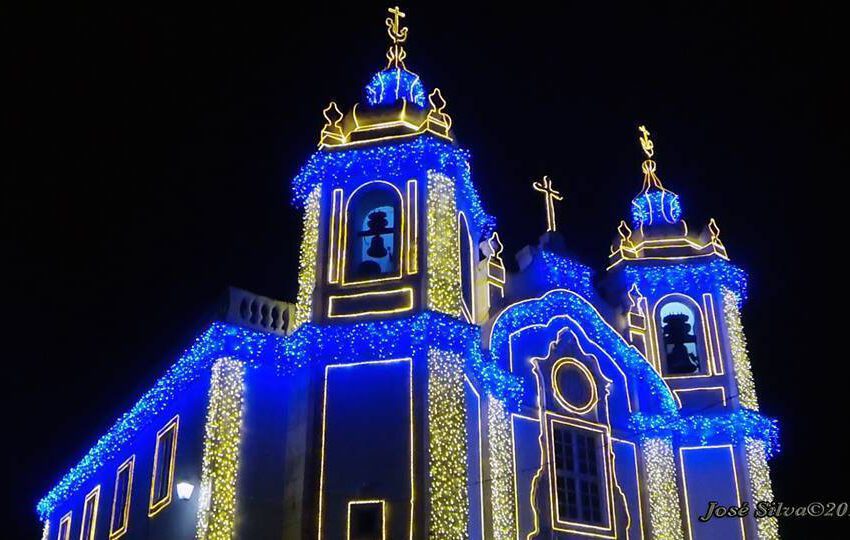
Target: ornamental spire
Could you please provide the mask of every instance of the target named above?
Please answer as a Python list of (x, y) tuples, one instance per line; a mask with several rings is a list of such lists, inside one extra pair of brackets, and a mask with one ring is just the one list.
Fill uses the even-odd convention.
[(643, 185), (641, 191), (632, 201), (632, 217), (633, 225), (637, 227), (658, 224), (665, 222), (672, 225), (678, 222), (681, 216), (681, 209), (677, 194), (665, 189), (661, 181), (656, 174), (657, 165), (653, 159), (655, 151), (654, 142), (650, 137), (650, 133), (644, 124), (637, 127), (641, 134), (639, 141), (646, 158), (641, 165), (644, 176)]
[(400, 20), (407, 15), (397, 6), (387, 9), (391, 16), (386, 18), (385, 22), (389, 37), (393, 41), (386, 55), (388, 60), (387, 68), (392, 67), (406, 69), (404, 62), (406, 56), (406, 52), (402, 44), (407, 40), (408, 28), (400, 26)]
[(640, 125), (638, 128), (642, 135), (639, 139), (642, 148), (647, 158), (642, 165), (642, 170), (644, 174), (644, 181), (643, 190), (647, 192), (652, 186), (666, 192), (660, 180), (655, 173), (657, 167), (656, 162), (652, 159), (654, 155), (654, 143), (650, 137), (650, 133), (645, 125)]

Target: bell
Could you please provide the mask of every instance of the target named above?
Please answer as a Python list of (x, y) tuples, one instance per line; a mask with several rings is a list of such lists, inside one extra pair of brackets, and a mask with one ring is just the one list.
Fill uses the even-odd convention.
[(388, 253), (384, 243), (383, 236), (377, 235), (371, 239), (369, 248), (367, 250), (367, 255), (373, 258), (378, 259), (386, 257)]

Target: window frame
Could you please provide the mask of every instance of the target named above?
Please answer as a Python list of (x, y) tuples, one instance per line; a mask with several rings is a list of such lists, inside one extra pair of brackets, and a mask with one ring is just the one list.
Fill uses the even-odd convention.
[(387, 528), (386, 501), (382, 499), (364, 499), (362, 500), (352, 500), (348, 502), (347, 507), (346, 532), (346, 540), (351, 540), (352, 514), (352, 507), (360, 505), (365, 506), (380, 506), (380, 520), (381, 540), (387, 540)]
[[(352, 191), (345, 200), (342, 219), (342, 253), (337, 264), (341, 265), (340, 278), (341, 285), (345, 286), (369, 284), (401, 279), (404, 275), (404, 267), (407, 257), (405, 237), (407, 236), (406, 221), (406, 209), (405, 198), (397, 186), (384, 180), (372, 180), (362, 184)], [(394, 247), (398, 246), (394, 255), (397, 264), (395, 270), (387, 273), (365, 278), (359, 277), (351, 270), (354, 249), (360, 246), (353, 246), (352, 237), (359, 232), (360, 223), (353, 223), (352, 200), (356, 203), (358, 198), (368, 195), (371, 190), (381, 190), (391, 194), (393, 199), (392, 206), (396, 214), (394, 218)], [(354, 226), (359, 230), (351, 230)]]
[[(113, 540), (120, 537), (126, 533), (129, 525), (129, 518), (132, 495), (132, 489), (135, 460), (135, 453), (119, 466), (116, 473), (110, 522), (109, 536), (110, 540)], [(116, 506), (121, 475), (125, 470), (128, 471), (127, 492), (126, 498), (124, 502), (124, 507), (121, 511), (121, 523), (119, 529), (115, 529)]]
[[(476, 309), (476, 282), (477, 256), (469, 222), (464, 211), (459, 209), (457, 216), (457, 230), (459, 251), (458, 255), (459, 261), (460, 280), (462, 312), (468, 323), (475, 324), (477, 318)], [(464, 270), (464, 259), (468, 265), (468, 275)], [(468, 278), (467, 288), (464, 282)], [(467, 294), (470, 298), (467, 304)], [(468, 246), (464, 245), (468, 240)]]
[[(567, 417), (547, 411), (546, 415), (548, 427), (547, 431), (550, 480), (550, 507), (551, 525), (554, 530), (612, 539), (616, 537), (616, 524), (613, 514), (613, 490), (612, 465), (609, 454), (609, 430), (607, 426), (575, 418)], [(601, 521), (597, 523), (582, 521), (580, 512), (579, 519), (574, 520), (561, 515), (557, 498), (558, 476), (554, 442), (557, 429), (563, 429), (582, 432), (581, 435), (592, 437), (597, 441), (596, 450)], [(580, 493), (577, 489), (577, 496), (580, 500)], [(577, 480), (581, 477), (576, 475)]]
[(57, 537), (58, 540), (70, 540), (71, 536), (72, 520), (72, 511), (69, 511), (60, 519)]
[[(176, 415), (170, 420), (157, 432), (156, 437), (155, 449), (152, 468), (148, 515), (150, 517), (154, 517), (171, 503), (173, 498), (173, 486), (176, 464), (176, 453), (178, 444), (179, 424), (179, 415)], [(159, 471), (158, 469), (161, 444), (165, 437), (173, 430), (172, 442), (170, 450), (170, 455), (162, 463), (167, 465), (167, 471)], [(156, 498), (158, 481), (161, 474), (167, 472), (167, 489), (165, 495), (159, 499)]]
[[(675, 379), (705, 377), (713, 377), (713, 359), (710, 353), (711, 342), (707, 333), (706, 316), (701, 307), (694, 299), (687, 295), (679, 293), (668, 293), (655, 302), (653, 309), (652, 320), (655, 327), (653, 334), (655, 339), (658, 370), (664, 379)], [(661, 311), (672, 302), (684, 305), (690, 310), (694, 318), (692, 331), (696, 339), (696, 348), (700, 364), (700, 369), (692, 373), (671, 374), (668, 370), (667, 363), (667, 355), (662, 316)]]
[[(99, 508), (100, 490), (101, 486), (98, 485), (91, 490), (84, 499), (83, 510), (80, 532), (80, 540), (94, 540), (96, 535), (97, 520)], [(90, 519), (91, 524), (90, 533), (87, 539), (85, 534), (86, 526)], [(91, 515), (88, 513), (89, 501), (94, 499)]]

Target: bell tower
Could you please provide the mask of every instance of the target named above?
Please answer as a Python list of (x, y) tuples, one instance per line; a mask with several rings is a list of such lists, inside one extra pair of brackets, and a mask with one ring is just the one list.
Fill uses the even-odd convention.
[[(619, 237), (610, 249), (609, 280), (615, 283), (625, 310), (623, 324), (625, 337), (639, 349), (669, 387), (682, 416), (686, 419), (709, 415), (724, 424), (727, 431), (735, 434), (732, 443), (714, 446), (695, 445), (677, 440), (677, 479), (680, 499), (688, 503), (687, 530), (708, 537), (738, 537), (778, 538), (776, 518), (753, 519), (747, 516), (733, 532), (723, 532), (717, 522), (699, 522), (696, 508), (705, 502), (695, 485), (700, 483), (688, 464), (700, 460), (703, 471), (710, 471), (712, 496), (723, 498), (731, 505), (746, 501), (771, 501), (772, 493), (767, 461), (776, 441), (764, 441), (764, 432), (776, 436), (775, 426), (759, 414), (755, 387), (739, 312), (746, 298), (747, 277), (744, 271), (730, 262), (716, 222), (712, 218), (699, 234), (692, 232), (684, 218), (679, 196), (665, 188), (658, 176), (654, 144), (647, 129), (640, 125), (640, 143), (646, 158), (642, 163), (643, 187), (631, 202), (631, 225), (621, 220), (618, 229)], [(729, 463), (734, 474), (728, 475)]]
[[(494, 219), (484, 212), (472, 184), (468, 152), (456, 145), (445, 100), (437, 87), (429, 91), (420, 78), (406, 67), (408, 27), (403, 26), (404, 12), (392, 7), (385, 21), (390, 42), (385, 68), (374, 74), (365, 87), (362, 99), (344, 114), (334, 101), (323, 111), (324, 121), (317, 149), (293, 181), (293, 202), (305, 211), (295, 326), (308, 322), (349, 322), (410, 315), (428, 309), (473, 321), (487, 314), (474, 306), (488, 300), (488, 291), (477, 286), (478, 244), (492, 237)], [(469, 257), (460, 255), (465, 248)]]

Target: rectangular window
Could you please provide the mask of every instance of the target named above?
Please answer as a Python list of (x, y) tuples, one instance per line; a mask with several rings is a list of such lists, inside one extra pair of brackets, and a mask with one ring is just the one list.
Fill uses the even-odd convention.
[(149, 516), (154, 516), (171, 502), (179, 422), (179, 416), (175, 416), (157, 434), (150, 497)]
[(59, 526), (57, 540), (70, 540), (71, 527), (72, 521), (72, 512), (68, 512), (66, 515), (61, 518)]
[(386, 530), (385, 501), (381, 500), (356, 500), (348, 502), (348, 507), (347, 540), (385, 540)]
[(100, 491), (100, 485), (97, 485), (86, 497), (84, 503), (81, 529), (80, 540), (94, 540), (98, 511)]
[(119, 466), (116, 477), (112, 510), (110, 525), (110, 539), (113, 540), (121, 536), (127, 531), (128, 525), (132, 488), (133, 474), (135, 459), (135, 454)]
[(602, 472), (599, 464), (601, 447), (599, 435), (591, 431), (556, 425), (553, 431), (553, 435), (556, 481), (557, 511), (559, 520), (578, 521), (593, 524), (602, 524), (602, 487), (603, 483)]

